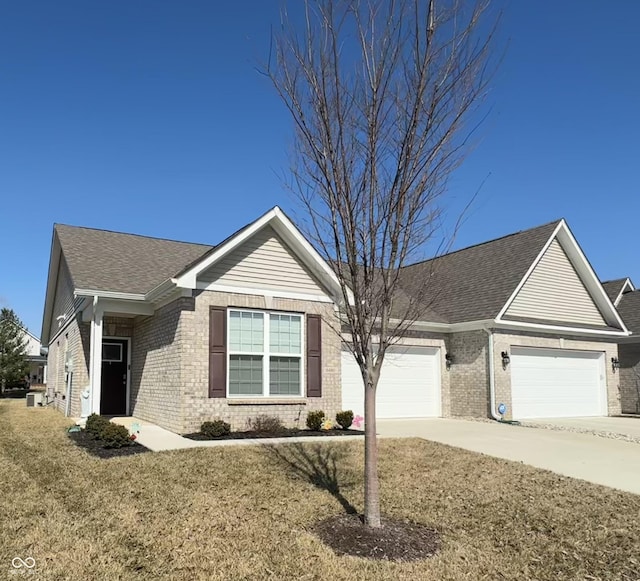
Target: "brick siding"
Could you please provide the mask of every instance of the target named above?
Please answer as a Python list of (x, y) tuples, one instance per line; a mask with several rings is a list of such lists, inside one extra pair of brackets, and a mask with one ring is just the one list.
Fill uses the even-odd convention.
[(454, 361), (449, 372), (450, 380), (450, 412), (451, 416), (487, 417), (489, 409), (489, 379), (487, 362), (488, 334), (481, 330), (450, 334), (447, 339), (448, 351), (453, 357)]
[(620, 366), (619, 375), (621, 407), (621, 413), (627, 413), (640, 414), (640, 344), (636, 343), (622, 343), (618, 345)]
[[(66, 410), (67, 398), (71, 398), (70, 417), (79, 417), (81, 412), (81, 405), (80, 396), (83, 389), (89, 385), (89, 371), (88, 367), (90, 348), (90, 323), (83, 323), (79, 315), (74, 318), (63, 331), (49, 347), (47, 362), (47, 398), (55, 408), (64, 413)], [(69, 351), (73, 360), (73, 374), (71, 380), (71, 389), (66, 394), (65, 350)]]

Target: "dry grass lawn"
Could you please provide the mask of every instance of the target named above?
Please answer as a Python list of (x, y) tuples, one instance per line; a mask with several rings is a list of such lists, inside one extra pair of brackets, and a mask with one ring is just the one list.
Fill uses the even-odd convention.
[[(362, 510), (362, 442), (336, 442), (285, 446), (278, 449), (234, 447), (200, 449), (100, 460), (73, 445), (64, 432), (70, 422), (52, 410), (26, 408), (22, 400), (1, 400), (0, 405), (0, 578), (63, 579), (77, 580), (234, 579), (314, 580), (533, 579), (565, 580), (606, 579), (627, 580), (640, 578), (640, 497), (422, 440), (385, 440), (380, 442), (382, 505), (388, 516), (410, 519), (440, 530), (443, 548), (434, 559), (413, 563), (370, 562), (350, 557), (337, 557), (309, 532), (316, 521), (352, 508)], [(11, 573), (11, 559), (17, 557), (36, 559), (35, 573), (28, 577)]]

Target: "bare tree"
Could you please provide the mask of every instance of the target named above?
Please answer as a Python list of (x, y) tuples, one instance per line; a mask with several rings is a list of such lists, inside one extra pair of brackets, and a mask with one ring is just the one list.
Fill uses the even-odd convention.
[(386, 351), (423, 315), (429, 298), (427, 281), (405, 281), (401, 269), (423, 255), (430, 242), (443, 239), (443, 213), (449, 177), (467, 153), (469, 114), (476, 109), (487, 89), (489, 47), (496, 23), (482, 30), (488, 0), (320, 0), (305, 2), (304, 29), (299, 35), (284, 11), (281, 31), (275, 33), (267, 73), (293, 119), (295, 130), (290, 188), (303, 204), (308, 218), (303, 226), (321, 253), (333, 264), (342, 289), (342, 315), (349, 346), (362, 373), (365, 397), (365, 523), (371, 527), (381, 527), (378, 484), (375, 393)]

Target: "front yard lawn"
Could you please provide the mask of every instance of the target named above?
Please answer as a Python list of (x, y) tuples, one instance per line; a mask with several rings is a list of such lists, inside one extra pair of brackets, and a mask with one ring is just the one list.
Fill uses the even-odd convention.
[(312, 531), (320, 520), (349, 511), (362, 511), (362, 441), (292, 444), (273, 447), (219, 447), (146, 454), (101, 461), (75, 445), (64, 433), (70, 422), (52, 409), (26, 408), (23, 401), (4, 400), (0, 402), (0, 473), (4, 490), (0, 498), (0, 577), (12, 578), (12, 558), (35, 558), (32, 579), (111, 580), (167, 579), (380, 580), (464, 579), (635, 580), (640, 578), (640, 497), (516, 464), (420, 440), (380, 440), (381, 505), (389, 518), (410, 520), (438, 530), (441, 550), (429, 560), (407, 563), (393, 563), (335, 556)]

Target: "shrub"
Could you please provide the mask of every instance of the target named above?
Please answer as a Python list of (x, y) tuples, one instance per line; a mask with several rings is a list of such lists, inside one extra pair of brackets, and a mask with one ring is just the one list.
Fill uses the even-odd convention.
[(231, 430), (230, 424), (223, 421), (223, 420), (218, 419), (213, 421), (206, 421), (202, 423), (200, 431), (202, 434), (208, 437), (217, 437), (224, 436), (229, 434)]
[(255, 417), (247, 419), (247, 426), (249, 431), (276, 433), (286, 431), (279, 417), (264, 415), (259, 415)]
[(344, 410), (346, 411), (341, 411), (336, 414), (336, 422), (340, 425), (343, 430), (349, 429), (353, 422), (354, 416), (353, 412), (350, 410)]
[(325, 418), (325, 414), (321, 409), (316, 411), (310, 411), (307, 416), (306, 421), (307, 428), (313, 431), (319, 431)]
[(109, 424), (102, 429), (99, 439), (101, 440), (104, 448), (119, 448), (133, 444), (129, 434), (127, 427), (109, 422)]
[(103, 430), (111, 423), (106, 417), (93, 413), (87, 419), (85, 428), (88, 433), (95, 439), (101, 439), (101, 435)]

